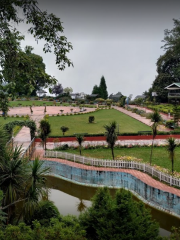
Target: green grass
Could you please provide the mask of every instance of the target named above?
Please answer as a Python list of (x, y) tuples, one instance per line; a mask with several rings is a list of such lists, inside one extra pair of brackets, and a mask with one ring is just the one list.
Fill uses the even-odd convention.
[[(86, 114), (78, 115), (65, 116), (53, 117), (49, 117), (49, 121), (51, 125), (52, 131), (50, 135), (51, 136), (62, 136), (62, 133), (60, 129), (61, 126), (67, 126), (70, 130), (64, 135), (69, 136), (67, 135), (72, 135), (75, 133), (79, 133), (100, 134), (104, 134), (105, 130), (103, 126), (106, 124), (115, 120), (119, 126), (119, 132), (122, 133), (127, 133), (132, 132), (130, 133), (135, 133), (139, 131), (150, 131), (151, 129), (150, 127), (124, 114), (114, 109), (110, 109), (106, 110), (100, 110), (96, 112)], [(88, 119), (90, 115), (95, 117), (95, 123), (88, 123)]]
[[(54, 105), (53, 101), (43, 101), (35, 100), (31, 100), (27, 101), (29, 100), (25, 100), (23, 101), (10, 101), (9, 104), (10, 107), (26, 106), (29, 106), (35, 104), (35, 106), (45, 106), (43, 105), (45, 102), (46, 106), (52, 106)], [(60, 103), (58, 102), (55, 104), (58, 106), (60, 106)]]
[[(135, 147), (131, 148), (116, 148), (114, 149), (115, 155), (115, 157), (120, 156), (132, 156), (144, 160), (141, 162), (148, 163), (149, 163), (150, 154), (151, 148), (149, 147)], [(161, 166), (161, 167), (169, 169), (171, 172), (171, 162), (168, 156), (168, 153), (165, 147), (154, 147), (153, 151), (152, 164), (153, 165)], [(109, 149), (105, 149), (99, 148), (97, 149), (86, 149), (82, 150), (82, 155), (85, 156), (94, 158), (107, 159), (112, 159), (111, 150)], [(175, 155), (174, 168), (175, 171), (180, 172), (180, 147), (177, 147)], [(72, 150), (74, 149), (69, 149), (65, 151), (68, 152), (75, 154), (79, 154), (79, 153), (78, 149)]]
[[(7, 117), (5, 120), (4, 117), (0, 117), (0, 125), (3, 125), (9, 122), (12, 122), (18, 120), (18, 121), (21, 120), (25, 120), (25, 118), (19, 117), (18, 118), (14, 117)], [(13, 134), (14, 136), (20, 131), (21, 127), (22, 126), (15, 126), (13, 130)]]
[[(16, 101), (10, 101), (9, 103), (9, 107), (13, 107), (26, 106), (34, 106), (32, 105), (39, 106), (44, 106), (44, 104), (47, 106), (54, 106), (54, 101), (50, 101), (36, 100), (20, 100)], [(64, 103), (60, 104), (60, 102), (56, 102), (56, 106), (72, 106), (77, 107), (77, 105), (76, 104)], [(91, 107), (95, 108), (96, 106), (97, 105), (83, 104), (78, 105), (81, 106), (88, 107), (93, 108)]]

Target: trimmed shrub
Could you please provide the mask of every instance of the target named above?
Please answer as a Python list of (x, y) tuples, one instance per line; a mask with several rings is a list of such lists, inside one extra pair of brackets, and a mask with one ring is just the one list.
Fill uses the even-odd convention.
[(95, 117), (93, 116), (89, 116), (89, 123), (93, 123), (95, 119)]

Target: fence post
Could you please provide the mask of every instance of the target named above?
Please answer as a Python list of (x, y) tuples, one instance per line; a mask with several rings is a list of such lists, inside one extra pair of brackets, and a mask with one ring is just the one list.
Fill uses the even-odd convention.
[(153, 175), (153, 167), (152, 169), (152, 177)]
[(172, 176), (170, 176), (170, 187), (172, 184)]
[(57, 150), (56, 152), (56, 159), (57, 157)]
[(145, 162), (144, 164), (144, 173), (145, 171)]
[(83, 157), (83, 165), (84, 163), (84, 155)]
[(161, 182), (161, 171), (160, 173), (160, 178), (159, 178)]
[(74, 163), (75, 161), (75, 153), (74, 155)]

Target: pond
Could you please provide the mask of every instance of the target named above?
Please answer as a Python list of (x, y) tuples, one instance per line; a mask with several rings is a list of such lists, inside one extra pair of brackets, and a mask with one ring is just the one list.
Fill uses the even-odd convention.
[[(80, 212), (85, 206), (87, 207), (91, 206), (91, 202), (90, 200), (94, 195), (96, 192), (97, 188), (93, 187), (85, 186), (67, 181), (60, 178), (52, 177), (48, 176), (47, 179), (47, 185), (51, 190), (49, 195), (49, 199), (53, 201), (58, 208), (61, 214), (65, 215), (70, 214), (78, 216)], [(180, 218), (179, 218), (146, 205), (146, 207), (150, 209), (152, 216), (152, 218), (159, 222), (160, 228), (160, 235), (163, 236), (168, 236), (170, 235), (170, 231), (172, 226), (176, 226), (176, 227), (180, 226)], [(117, 189), (110, 189), (111, 194), (114, 195), (116, 190)], [(138, 199), (134, 197), (135, 200), (139, 201)]]

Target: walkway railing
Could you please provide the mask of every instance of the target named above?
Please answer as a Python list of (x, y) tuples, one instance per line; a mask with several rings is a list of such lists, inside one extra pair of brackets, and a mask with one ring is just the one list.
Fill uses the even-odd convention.
[(180, 187), (180, 179), (171, 176), (155, 169), (155, 168), (144, 163), (141, 163), (130, 161), (112, 160), (96, 159), (91, 158), (73, 154), (65, 152), (55, 151), (45, 151), (45, 157), (61, 158), (64, 159), (70, 160), (74, 162), (80, 163), (93, 166), (100, 167), (120, 168), (127, 169), (134, 169), (142, 171), (146, 173), (147, 173), (153, 177), (155, 177), (159, 180), (167, 183), (171, 186), (175, 186)]
[(33, 138), (29, 145), (25, 150), (25, 152), (24, 150), (21, 157), (23, 157), (21, 158), (25, 157), (23, 158), (28, 157), (29, 160), (31, 158), (35, 148), (35, 138)]

